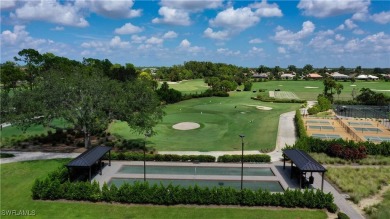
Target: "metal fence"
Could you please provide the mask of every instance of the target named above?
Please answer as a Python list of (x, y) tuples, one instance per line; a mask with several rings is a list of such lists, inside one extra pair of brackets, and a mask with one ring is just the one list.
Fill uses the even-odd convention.
[(389, 119), (390, 113), (390, 105), (386, 106), (381, 106), (359, 105), (333, 105), (334, 112), (339, 116), (345, 117), (366, 118), (385, 119)]

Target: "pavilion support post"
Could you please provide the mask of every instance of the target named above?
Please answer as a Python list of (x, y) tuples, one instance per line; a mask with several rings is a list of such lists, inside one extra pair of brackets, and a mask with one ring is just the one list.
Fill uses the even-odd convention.
[(321, 187), (321, 191), (323, 191), (324, 180), (324, 176), (325, 172), (322, 172), (322, 180)]
[(299, 189), (302, 189), (302, 174), (303, 174), (300, 170), (299, 172)]
[(109, 150), (109, 166), (111, 166), (111, 152)]
[(71, 175), (70, 167), (67, 167), (68, 171), (68, 181), (70, 181)]
[(290, 179), (294, 178), (293, 177), (293, 163), (291, 159), (291, 168)]
[(102, 161), (100, 158), (99, 163), (99, 172), (101, 176), (102, 174)]
[(91, 171), (91, 167), (89, 167), (89, 181), (91, 181), (91, 174), (92, 176)]
[(285, 169), (285, 164), (286, 158), (284, 154), (283, 155), (283, 169)]

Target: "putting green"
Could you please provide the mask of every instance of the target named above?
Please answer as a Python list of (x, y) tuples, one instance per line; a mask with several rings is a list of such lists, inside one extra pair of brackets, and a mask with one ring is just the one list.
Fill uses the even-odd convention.
[[(288, 104), (264, 103), (259, 101), (251, 100), (252, 92), (232, 92), (229, 98), (216, 97), (193, 99), (166, 106), (165, 110), (166, 114), (162, 122), (155, 127), (156, 135), (149, 138), (147, 143), (148, 147), (154, 147), (157, 151), (172, 150), (179, 150), (184, 151), (188, 150), (201, 151), (234, 150), (241, 150), (241, 140), (238, 134), (244, 134), (245, 150), (273, 150), (275, 146), (279, 119), (281, 113), (292, 111), (299, 107), (299, 104)], [(109, 131), (113, 134), (128, 139), (139, 139), (144, 136), (132, 133), (125, 122), (116, 122), (110, 125)], [(192, 122), (200, 124), (200, 128), (189, 130), (176, 130), (171, 126), (182, 122)], [(257, 106), (273, 108), (270, 110), (259, 110)]]

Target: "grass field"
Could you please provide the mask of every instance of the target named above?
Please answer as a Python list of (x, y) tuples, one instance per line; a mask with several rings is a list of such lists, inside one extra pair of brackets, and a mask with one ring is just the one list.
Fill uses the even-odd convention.
[(207, 84), (205, 82), (204, 84), (204, 79), (194, 79), (196, 80), (182, 81), (176, 84), (169, 84), (169, 87), (177, 90), (182, 92), (184, 94), (194, 93), (198, 92), (199, 93), (204, 91), (208, 89), (209, 88)]
[(390, 191), (388, 191), (384, 194), (382, 202), (373, 206), (371, 206), (365, 209), (365, 211), (368, 215), (370, 219), (386, 219), (390, 218)]
[[(216, 97), (193, 99), (166, 106), (165, 112), (167, 113), (162, 122), (155, 127), (156, 135), (148, 139), (148, 146), (151, 146), (160, 151), (165, 150), (179, 150), (186, 151), (190, 150), (201, 151), (232, 150), (241, 150), (241, 141), (239, 134), (245, 134), (245, 150), (255, 150), (270, 151), (275, 147), (279, 118), (280, 114), (286, 112), (293, 111), (299, 107), (299, 104), (266, 103), (259, 101), (251, 100), (252, 92), (232, 92), (228, 98)], [(112, 124), (109, 130), (112, 134), (120, 136), (127, 139), (136, 139), (143, 138), (143, 136), (132, 133), (125, 123), (119, 122)], [(183, 131), (173, 129), (172, 125), (182, 122), (195, 122), (201, 125), (198, 129)], [(254, 106), (270, 106), (273, 110), (259, 110)]]
[[(218, 218), (276, 218), (292, 219), (301, 218), (305, 218), (322, 219), (326, 218), (326, 212), (319, 210), (285, 209), (280, 208), (274, 209), (248, 208), (244, 207), (230, 208), (220, 207), (210, 208), (199, 206), (172, 206), (130, 205), (101, 203), (81, 202), (59, 201), (34, 201), (31, 197), (31, 187), (36, 177), (45, 177), (47, 173), (56, 169), (60, 166), (65, 164), (70, 160), (64, 159), (57, 160), (35, 161), (5, 164), (1, 164), (1, 210), (26, 210), (35, 211), (36, 216), (33, 218), (94, 218), (160, 218), (164, 219), (169, 218), (187, 218), (191, 219)], [(22, 218), (19, 216), (9, 217), (3, 216), (0, 218)]]
[[(1, 143), (0, 145), (3, 145), (13, 138), (14, 139), (24, 139), (29, 137), (30, 136), (39, 135), (43, 134), (46, 135), (49, 130), (55, 131), (54, 130), (54, 129), (40, 125), (29, 127), (25, 133), (19, 129), (15, 126), (10, 126), (3, 128), (0, 132)], [(61, 119), (55, 119), (51, 124), (52, 126), (62, 128), (69, 127), (68, 123)]]
[(378, 193), (382, 186), (390, 183), (390, 167), (386, 167), (374, 168), (372, 167), (368, 168), (356, 168), (347, 167), (343, 168), (328, 168), (327, 177), (333, 182), (344, 192), (348, 193), (354, 203), (358, 203), (362, 199)]
[[(257, 82), (253, 84), (252, 90), (261, 88), (262, 89), (267, 89), (267, 91), (278, 89), (282, 91), (288, 91), (293, 92), (301, 99), (312, 100), (316, 100), (318, 94), (322, 93), (324, 86), (322, 81), (292, 81), (280, 80), (282, 81), (277, 81)], [(358, 91), (362, 88), (368, 88), (378, 90), (389, 90), (382, 92), (390, 96), (390, 82), (378, 81), (372, 82), (368, 82), (358, 81), (353, 84), (350, 82), (340, 82), (344, 87), (340, 95), (340, 99), (346, 100), (348, 99), (352, 99), (351, 94), (353, 87)], [(337, 93), (334, 96), (336, 101), (338, 98)], [(350, 86), (355, 85), (357, 86)]]

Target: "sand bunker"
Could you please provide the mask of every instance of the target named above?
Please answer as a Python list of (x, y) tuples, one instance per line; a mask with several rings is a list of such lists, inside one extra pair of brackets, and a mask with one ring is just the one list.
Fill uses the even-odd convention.
[(271, 109), (273, 108), (264, 106), (252, 105), (245, 105), (247, 106), (251, 106), (255, 107), (260, 110), (273, 110)]
[(372, 89), (373, 91), (382, 92), (390, 92), (390, 90), (382, 90)]
[(189, 130), (196, 129), (200, 127), (200, 124), (192, 122), (180, 122), (182, 123), (178, 123), (172, 126), (172, 128), (179, 130)]
[(317, 88), (319, 87), (314, 87), (307, 86), (303, 88), (306, 88), (310, 89)]
[(352, 86), (357, 86), (355, 85), (349, 85)]

